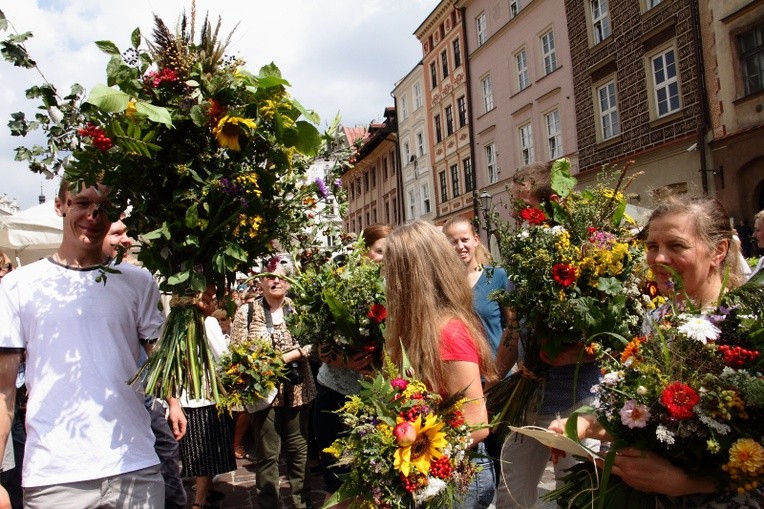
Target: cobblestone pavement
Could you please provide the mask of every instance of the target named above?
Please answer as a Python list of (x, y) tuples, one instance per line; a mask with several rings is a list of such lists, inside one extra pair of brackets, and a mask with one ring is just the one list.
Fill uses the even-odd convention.
[[(216, 509), (276, 509), (274, 508), (262, 508), (258, 505), (254, 487), (255, 477), (253, 464), (248, 459), (237, 460), (237, 470), (220, 476), (212, 488), (225, 496), (218, 502), (210, 506)], [(311, 477), (312, 493), (312, 501), (315, 509), (321, 508), (326, 493), (322, 489), (322, 478), (320, 473), (313, 473)], [(545, 493), (554, 487), (553, 471), (550, 464), (547, 468), (539, 486), (539, 493)], [(281, 494), (284, 507), (290, 509), (289, 494), (289, 484), (288, 479), (282, 470), (281, 483)], [(186, 485), (189, 497), (188, 509), (190, 509), (193, 501), (193, 480), (187, 480)], [(547, 503), (539, 507), (539, 509), (555, 509), (557, 504)]]

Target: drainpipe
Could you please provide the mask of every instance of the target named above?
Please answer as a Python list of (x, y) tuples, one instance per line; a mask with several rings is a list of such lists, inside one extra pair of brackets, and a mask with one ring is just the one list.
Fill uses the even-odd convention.
[(478, 208), (477, 175), (477, 167), (475, 143), (472, 118), (473, 105), (471, 87), (470, 58), (469, 40), (467, 36), (467, 27), (465, 15), (466, 11), (466, 7), (456, 7), (460, 13), (462, 22), (462, 39), (464, 42), (464, 53), (463, 64), (465, 68), (465, 80), (466, 98), (468, 106), (467, 119), (471, 162), (473, 171), (472, 172), (473, 213), (479, 218)]
[(390, 94), (393, 99), (395, 115), (394, 118), (394, 124), (388, 135), (392, 134), (394, 138), (393, 142), (395, 149), (395, 159), (397, 168), (396, 173), (396, 189), (397, 201), (396, 206), (398, 210), (397, 216), (398, 218), (397, 224), (402, 224), (406, 223), (404, 214), (405, 210), (404, 202), (403, 175), (403, 168), (401, 164), (398, 127), (398, 116), (397, 99), (392, 90)]
[(693, 41), (693, 50), (696, 56), (694, 60), (696, 64), (696, 74), (699, 80), (698, 85), (699, 102), (700, 110), (697, 131), (698, 148), (700, 152), (700, 167), (702, 189), (704, 194), (708, 194), (709, 189), (708, 182), (708, 175), (706, 152), (705, 134), (709, 124), (708, 120), (707, 91), (705, 81), (705, 72), (700, 30), (700, 25), (699, 2), (692, 0), (688, 0), (690, 12)]

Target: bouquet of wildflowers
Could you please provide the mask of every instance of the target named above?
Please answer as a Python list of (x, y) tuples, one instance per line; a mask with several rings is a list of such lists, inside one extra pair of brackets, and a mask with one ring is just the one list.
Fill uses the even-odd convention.
[(274, 349), (270, 338), (252, 338), (241, 342), (229, 345), (228, 353), (221, 357), (218, 366), (218, 371), (224, 392), (218, 400), (218, 405), (222, 408), (230, 410), (240, 410), (242, 406), (258, 405), (263, 400), (277, 390), (278, 379), (284, 376), (285, 369), (281, 353)]
[(427, 390), (424, 384), (412, 377), (400, 374), (388, 359), (388, 366), (371, 382), (361, 382), (363, 389), (359, 394), (350, 396), (339, 411), (348, 432), (325, 451), (336, 457), (339, 465), (350, 465), (353, 469), (344, 477), (342, 486), (324, 506), (328, 507), (347, 500), (352, 508), (365, 509), (448, 508), (464, 494), (475, 473), (475, 467), (470, 461), (468, 451), (471, 441), (470, 434), (473, 428), (467, 425), (461, 410), (466, 400), (460, 395), (444, 400), (438, 395)]
[(303, 344), (317, 344), (323, 352), (338, 357), (347, 357), (363, 351), (381, 353), (384, 342), (383, 333), (387, 312), (385, 306), (384, 283), (380, 273), (380, 266), (367, 258), (362, 241), (358, 240), (350, 246), (348, 252), (339, 256), (329, 263), (311, 264), (296, 276), (293, 287), (295, 310), (289, 317), (292, 333)]
[(560, 201), (543, 204), (541, 209), (518, 204), (514, 213), (514, 222), (499, 221), (499, 242), (503, 265), (515, 287), (511, 292), (502, 291), (497, 297), (501, 304), (514, 310), (525, 323), (525, 333), (520, 336), (525, 356), (520, 372), (494, 386), (488, 394), (489, 411), (503, 424), (522, 425), (538, 380), (544, 377), (547, 364), (541, 360), (543, 356), (551, 358), (573, 345), (581, 345), (592, 338), (617, 342), (630, 337), (638, 330), (645, 305), (651, 302), (641, 293), (639, 281), (643, 252), (640, 244), (633, 240), (633, 224), (625, 215), (626, 197), (620, 190), (625, 168), (615, 188), (599, 184), (591, 189), (573, 191), (576, 181), (569, 173), (569, 161), (562, 159), (555, 162), (552, 168), (552, 187)]
[[(124, 51), (108, 40), (95, 43), (111, 57), (106, 70), (106, 85), (96, 85), (85, 99), (84, 89), (76, 84), (63, 99), (50, 83), (30, 89), (26, 96), (41, 100), (40, 111), (31, 122), (18, 112), (10, 124), (12, 135), (22, 135), (41, 127), (47, 136), (47, 146), (18, 147), (16, 159), (29, 161), (31, 170), (52, 176), (61, 172), (76, 186), (101, 183), (111, 188), (112, 218), (129, 206), (132, 212), (124, 222), (141, 237), (140, 263), (161, 277), (161, 288), (175, 296), (159, 346), (146, 365), (148, 390), (163, 395), (178, 395), (183, 387), (194, 397), (217, 398), (218, 390), (211, 354), (206, 344), (201, 316), (195, 305), (201, 292), (212, 282), (222, 289), (224, 282), (271, 249), (271, 240), (289, 237), (305, 216), (300, 201), (293, 199), (306, 169), (307, 158), (316, 154), (323, 140), (314, 125), (319, 119), (287, 94), (288, 83), (272, 62), (253, 74), (245, 69), (243, 60), (224, 54), (230, 38), (220, 35), (221, 21), (215, 25), (205, 19), (197, 35), (193, 11), (190, 21), (184, 15), (173, 32), (157, 17), (152, 35), (147, 38), (137, 29), (132, 32), (131, 47)], [(18, 60), (16, 64), (34, 68), (32, 60)], [(10, 42), (15, 50), (23, 50), (17, 38)]]
[[(599, 421), (614, 439), (609, 455), (627, 445), (657, 453), (683, 469), (690, 475), (712, 477), (718, 481), (718, 497), (749, 493), (761, 497), (760, 484), (764, 476), (764, 429), (761, 424), (764, 413), (764, 382), (760, 370), (762, 337), (764, 333), (764, 288), (747, 285), (726, 295), (721, 306), (707, 314), (665, 306), (659, 309), (649, 334), (633, 338), (624, 350), (601, 349), (600, 360), (604, 375), (596, 391), (597, 398), (593, 409)], [(575, 466), (565, 479), (565, 486), (546, 495), (567, 507), (641, 507), (656, 506), (656, 496), (664, 503), (672, 503), (666, 497), (635, 491), (618, 478), (605, 475), (599, 488), (592, 482), (595, 477), (593, 464), (586, 462)]]

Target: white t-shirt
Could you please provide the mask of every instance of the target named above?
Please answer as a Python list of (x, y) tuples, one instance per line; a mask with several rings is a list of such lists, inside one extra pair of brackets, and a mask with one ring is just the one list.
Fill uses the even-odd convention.
[(95, 281), (101, 272), (96, 269), (77, 270), (68, 268), (47, 259), (17, 269), (5, 276), (0, 291), (0, 348), (24, 348), (26, 352), (26, 379), (28, 398), (26, 427), (27, 438), (23, 468), (23, 486), (42, 486), (101, 478), (139, 470), (159, 463), (141, 386), (126, 384), (138, 368), (140, 339), (156, 337), (164, 318), (158, 308), (159, 291), (149, 271), (127, 264), (115, 266), (120, 273), (109, 273), (105, 283)]

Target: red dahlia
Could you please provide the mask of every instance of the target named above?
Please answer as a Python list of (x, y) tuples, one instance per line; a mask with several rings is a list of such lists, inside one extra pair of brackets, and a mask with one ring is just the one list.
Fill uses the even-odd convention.
[(545, 213), (541, 209), (529, 207), (524, 209), (519, 213), (522, 219), (530, 224), (534, 225), (538, 225), (544, 223), (547, 219)]
[(694, 416), (693, 408), (700, 400), (698, 394), (689, 386), (678, 381), (671, 384), (665, 388), (661, 396), (661, 402), (667, 409), (670, 416), (676, 419), (687, 419)]
[(564, 287), (567, 287), (571, 285), (576, 281), (577, 271), (575, 267), (569, 264), (561, 263), (557, 263), (552, 267), (553, 278), (557, 283)]
[(368, 317), (375, 323), (381, 323), (386, 319), (387, 313), (385, 306), (377, 303), (378, 304), (373, 304), (371, 308), (368, 313)]

